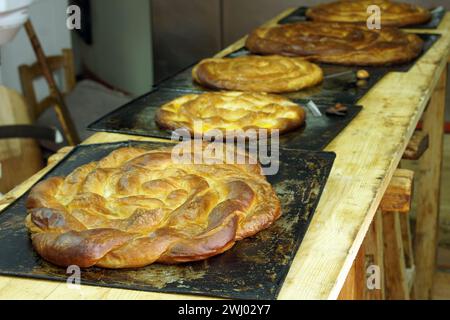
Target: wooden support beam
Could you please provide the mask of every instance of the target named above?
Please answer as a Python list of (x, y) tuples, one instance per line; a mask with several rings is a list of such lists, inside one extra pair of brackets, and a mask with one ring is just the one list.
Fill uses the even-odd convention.
[(367, 234), (363, 244), (365, 252), (365, 260), (366, 258), (365, 270), (367, 270), (370, 266), (374, 265), (379, 267), (380, 273), (380, 289), (372, 289), (366, 288), (365, 293), (364, 300), (385, 300), (384, 272), (384, 251), (383, 230), (383, 226), (382, 215), (381, 211), (377, 211), (377, 212)]
[(397, 169), (384, 195), (380, 204), (380, 211), (390, 213), (396, 212), (403, 213), (407, 213), (410, 211), (413, 186), (413, 182), (414, 172), (410, 170), (401, 169)]
[(409, 142), (404, 154), (403, 155), (403, 159), (408, 160), (416, 160), (420, 159), (420, 158), (428, 148), (429, 144), (429, 138), (428, 134), (422, 131), (418, 130), (416, 130)]
[(410, 299), (411, 285), (414, 275), (414, 260), (412, 256), (412, 244), (409, 226), (409, 214), (411, 201), (413, 190), (413, 184), (414, 172), (409, 170), (397, 169), (384, 195), (380, 205), (380, 210), (382, 211), (384, 252), (385, 292), (386, 298), (393, 300), (406, 300)]
[(386, 299), (391, 300), (410, 300), (410, 291), (408, 285), (402, 238), (400, 220), (400, 213), (394, 212), (383, 212), (384, 250), (384, 263)]
[(440, 199), (440, 187), (443, 146), (443, 135), (447, 72), (444, 71), (430, 100), (428, 107), (423, 116), (423, 131), (428, 133), (430, 146), (419, 161), (419, 173), (417, 179), (418, 192), (417, 201), (417, 209), (416, 228), (414, 245), (416, 268), (416, 275), (415, 290), (417, 299), (430, 299), (436, 263), (437, 251), (439, 213)]
[(408, 288), (410, 293), (410, 298), (415, 300), (415, 292), (414, 287), (416, 270), (415, 268), (414, 255), (412, 243), (412, 238), (410, 222), (409, 215), (405, 214), (401, 214), (399, 218), (400, 220), (401, 232), (403, 247), (406, 272)]
[(353, 264), (338, 298), (338, 300), (363, 300), (365, 295), (366, 283), (365, 260), (365, 253), (364, 246), (362, 246), (359, 251), (357, 256)]
[(403, 245), (405, 256), (405, 262), (406, 268), (414, 268), (415, 263), (414, 262), (414, 254), (412, 244), (412, 239), (409, 215), (401, 215), (400, 218), (401, 232)]

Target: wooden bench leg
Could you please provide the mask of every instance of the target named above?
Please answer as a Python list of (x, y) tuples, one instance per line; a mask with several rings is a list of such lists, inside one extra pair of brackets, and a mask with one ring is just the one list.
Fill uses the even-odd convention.
[(395, 212), (383, 212), (384, 250), (385, 253), (384, 258), (385, 281), (386, 293), (386, 299), (391, 300), (409, 300), (410, 298), (404, 255), (403, 242), (401, 230), (400, 217), (401, 213)]
[(410, 292), (410, 298), (415, 300), (415, 292), (414, 288), (416, 271), (413, 248), (412, 243), (413, 243), (412, 238), (410, 222), (409, 214), (400, 214), (399, 219), (400, 217), (400, 222), (402, 241), (403, 246), (404, 256), (406, 271), (406, 275), (408, 287), (408, 291)]
[[(376, 214), (347, 278), (339, 297), (342, 300), (356, 299), (375, 300), (385, 299), (406, 300), (410, 299), (411, 285), (414, 274), (414, 260), (412, 256), (412, 244), (408, 216), (411, 206), (414, 173), (409, 170), (397, 169), (380, 204), (379, 210)], [(367, 273), (371, 265), (379, 268), (379, 277), (380, 287), (369, 286), (370, 277)]]
[[(349, 273), (339, 296), (338, 300), (384, 300), (385, 298), (384, 290), (383, 253), (383, 236), (381, 212), (377, 212), (361, 247)], [(368, 280), (368, 275), (367, 271), (370, 266), (377, 266), (380, 270), (379, 277), (380, 288), (369, 288), (367, 284)]]
[(436, 265), (439, 214), (440, 198), (440, 180), (442, 163), (443, 143), (444, 110), (445, 106), (446, 78), (448, 74), (444, 71), (432, 96), (427, 109), (424, 114), (423, 119), (423, 131), (427, 132), (429, 136), (429, 147), (419, 162), (419, 173), (417, 179), (418, 190), (417, 205), (417, 215), (414, 246), (416, 266), (416, 275), (415, 290), (417, 299), (430, 299), (434, 273)]
[(413, 181), (414, 173), (409, 170), (398, 169), (394, 175), (380, 204), (380, 209), (382, 213), (384, 252), (384, 261), (385, 293), (386, 299), (393, 300), (410, 300), (411, 285), (414, 274), (414, 261), (411, 256), (412, 252), (412, 244), (409, 226), (409, 218), (408, 214), (411, 207), (411, 201), (413, 190)]
[(365, 258), (366, 262), (365, 269), (366, 271), (371, 266), (378, 266), (380, 271), (379, 277), (380, 288), (366, 288), (365, 293), (364, 300), (385, 300), (385, 292), (384, 265), (384, 251), (383, 228), (382, 213), (378, 210), (367, 234), (363, 244), (365, 252)]
[(340, 300), (364, 300), (364, 295), (366, 282), (365, 267), (365, 257), (364, 246), (362, 246), (354, 262), (343, 287), (338, 298)]

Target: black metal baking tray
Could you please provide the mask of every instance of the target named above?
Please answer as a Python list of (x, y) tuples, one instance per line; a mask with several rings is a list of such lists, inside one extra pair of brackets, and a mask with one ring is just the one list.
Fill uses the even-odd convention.
[[(438, 27), (445, 15), (446, 11), (444, 7), (441, 6), (430, 10), (432, 16), (431, 20), (426, 23), (422, 24), (412, 25), (405, 27), (409, 29), (434, 29), (438, 28)], [(306, 12), (309, 7), (300, 7), (294, 11), (289, 15), (279, 20), (278, 24), (285, 24), (298, 22), (307, 21)]]
[[(191, 92), (173, 90), (155, 89), (154, 91), (131, 102), (111, 112), (88, 126), (89, 130), (119, 133), (167, 139), (172, 139), (172, 131), (160, 129), (154, 119), (157, 108), (166, 103), (176, 98)], [(342, 117), (325, 115), (325, 110), (334, 104), (316, 103), (323, 116), (314, 116), (306, 107), (307, 117), (306, 124), (302, 127), (296, 130), (281, 136), (280, 141), (281, 147), (298, 148), (306, 150), (322, 150), (347, 126), (360, 111), (362, 107), (347, 105), (348, 110), (347, 115)], [(298, 103), (305, 105), (306, 101), (300, 99), (293, 99)]]
[[(428, 33), (429, 34), (416, 33), (417, 36), (422, 39), (424, 43), (422, 51), (419, 56), (412, 61), (402, 64), (383, 67), (361, 67), (343, 66), (324, 63), (318, 63), (324, 71), (325, 82), (327, 79), (339, 77), (347, 83), (356, 83), (356, 79), (355, 75), (357, 70), (364, 69), (370, 71), (373, 85), (388, 72), (408, 72), (423, 55), (428, 52), (435, 43), (440, 39), (441, 35)], [(228, 57), (234, 57), (251, 54), (247, 49), (243, 48), (228, 55)], [(347, 75), (349, 77), (345, 79), (341, 74)]]
[[(81, 274), (81, 284), (118, 288), (169, 293), (190, 294), (241, 299), (275, 299), (279, 293), (291, 264), (310, 223), (335, 159), (335, 154), (326, 152), (311, 152), (281, 149), (278, 174), (268, 177), (282, 203), (282, 217), (269, 228), (252, 237), (239, 242), (230, 250), (221, 255), (199, 262), (171, 266), (156, 264), (141, 269), (112, 270), (97, 268), (82, 269)], [(66, 274), (66, 269), (58, 267), (46, 262), (37, 255), (33, 249), (24, 222), (26, 215), (25, 203), (28, 192), (3, 211), (0, 216), (0, 275), (61, 281), (65, 282), (70, 274)], [(77, 146), (53, 169), (42, 178), (45, 179), (54, 176), (64, 176), (81, 165), (101, 159), (115, 149), (126, 146), (136, 146), (150, 148), (158, 147), (165, 144), (129, 141), (118, 143)]]
[[(320, 64), (324, 74), (324, 81), (320, 84), (311, 88), (307, 88), (297, 92), (281, 94), (286, 97), (292, 99), (312, 100), (317, 103), (331, 104), (338, 103), (343, 103), (353, 105), (357, 103), (387, 72), (386, 70), (370, 70), (371, 76), (363, 85), (358, 85), (356, 77), (356, 71), (360, 69), (358, 68), (325, 64)], [(164, 89), (188, 92), (200, 92), (215, 91), (204, 87), (192, 81), (191, 73), (193, 65), (173, 77), (159, 84), (157, 87)], [(248, 50), (242, 49), (234, 53), (230, 57), (246, 54), (248, 54)]]
[[(342, 103), (353, 105), (357, 104), (359, 100), (389, 72), (407, 72), (413, 67), (417, 60), (421, 58), (433, 45), (441, 36), (437, 34), (416, 34), (424, 40), (424, 48), (421, 55), (411, 62), (406, 64), (386, 67), (353, 67), (319, 63), (324, 73), (324, 81), (320, 85), (292, 93), (282, 94), (290, 99), (300, 99), (311, 100), (327, 104)], [(195, 83), (192, 79), (192, 65), (170, 78), (159, 83), (156, 87), (165, 89), (169, 89), (183, 91), (212, 91)], [(357, 81), (356, 72), (362, 68), (370, 72), (370, 78), (362, 83)], [(230, 58), (251, 54), (246, 48), (241, 48), (226, 56)]]

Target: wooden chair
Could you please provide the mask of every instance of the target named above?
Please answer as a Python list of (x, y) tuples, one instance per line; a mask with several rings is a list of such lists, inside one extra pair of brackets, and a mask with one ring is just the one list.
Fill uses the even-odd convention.
[[(22, 89), (29, 108), (32, 119), (34, 121), (48, 108), (53, 107), (63, 128), (67, 122), (60, 107), (56, 101), (52, 96), (48, 96), (38, 102), (33, 83), (37, 79), (43, 77), (42, 70), (38, 62), (32, 65), (23, 65), (19, 66), (19, 72)], [(72, 49), (62, 49), (62, 56), (51, 56), (46, 58), (50, 69), (53, 73), (62, 69), (64, 73), (64, 90), (62, 90), (63, 94), (67, 94), (73, 90), (76, 84), (75, 70), (74, 66)], [(67, 141), (73, 141), (74, 134), (67, 130), (64, 132)]]

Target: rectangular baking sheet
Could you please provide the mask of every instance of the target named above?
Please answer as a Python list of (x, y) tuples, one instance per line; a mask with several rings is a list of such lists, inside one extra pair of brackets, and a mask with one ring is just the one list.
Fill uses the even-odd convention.
[[(324, 73), (324, 80), (320, 85), (302, 90), (297, 92), (282, 94), (290, 99), (298, 99), (311, 100), (327, 104), (340, 103), (354, 105), (389, 72), (407, 72), (413, 67), (417, 60), (421, 58), (423, 54), (427, 52), (440, 37), (440, 35), (434, 34), (416, 34), (424, 40), (424, 49), (421, 55), (412, 62), (402, 65), (386, 67), (359, 67), (343, 66), (319, 63)], [(163, 81), (157, 85), (158, 88), (179, 90), (180, 91), (211, 91), (192, 81), (192, 65), (172, 77)], [(366, 69), (369, 73), (371, 78), (359, 83), (356, 77), (356, 72), (361, 69)], [(226, 56), (230, 58), (251, 54), (246, 48), (241, 48)]]
[[(430, 10), (432, 17), (427, 23), (408, 26), (404, 28), (413, 29), (434, 29), (438, 28), (441, 22), (445, 15), (446, 11), (444, 7), (440, 6)], [(308, 9), (308, 7), (301, 7), (296, 10), (286, 17), (279, 20), (278, 24), (285, 24), (298, 22), (307, 21), (306, 12)]]
[[(275, 299), (281, 289), (288, 271), (310, 223), (335, 159), (335, 153), (280, 149), (279, 173), (268, 177), (282, 203), (282, 216), (269, 228), (252, 237), (239, 242), (230, 250), (218, 256), (199, 262), (176, 265), (168, 265), (154, 264), (141, 269), (112, 270), (97, 268), (84, 269), (81, 273), (81, 284), (157, 292), (187, 294), (242, 299)], [(65, 282), (69, 276), (64, 268), (57, 267), (41, 259), (33, 249), (24, 221), (26, 216), (25, 202), (28, 192), (3, 211), (0, 216), (0, 274), (12, 276), (60, 281)], [(101, 159), (115, 149), (127, 146), (136, 146), (148, 148), (159, 147), (163, 144), (144, 142), (130, 142), (77, 146), (53, 169), (41, 179), (46, 179), (53, 176), (65, 176), (81, 165)]]
[[(155, 89), (154, 91), (127, 104), (115, 110), (98, 120), (88, 126), (89, 130), (144, 136), (167, 139), (171, 139), (173, 133), (169, 130), (160, 129), (155, 122), (155, 113), (158, 107), (176, 98), (191, 92), (173, 90)], [(325, 110), (334, 104), (318, 103), (317, 106), (321, 110), (322, 116), (316, 117), (306, 108), (307, 115), (306, 124), (300, 128), (296, 130), (281, 136), (280, 141), (281, 147), (298, 148), (306, 150), (323, 150), (353, 119), (363, 109), (359, 106), (347, 106), (348, 110), (347, 115), (341, 117), (325, 115)], [(299, 99), (293, 99), (298, 103), (304, 105), (308, 101)]]

